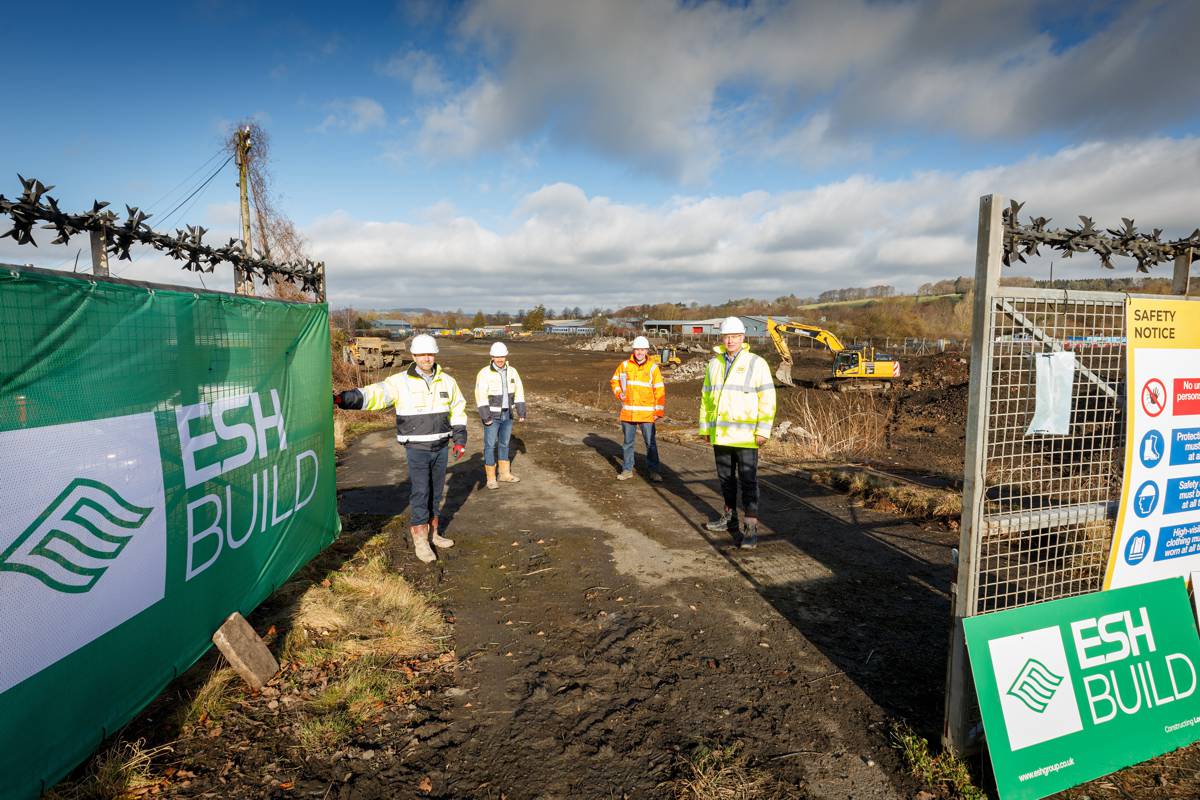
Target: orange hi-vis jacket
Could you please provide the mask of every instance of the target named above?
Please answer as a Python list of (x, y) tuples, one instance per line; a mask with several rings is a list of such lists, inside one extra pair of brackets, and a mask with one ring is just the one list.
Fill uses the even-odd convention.
[(659, 365), (648, 357), (640, 366), (631, 355), (629, 359), (622, 362), (613, 374), (610, 384), (614, 396), (623, 403), (619, 419), (626, 422), (654, 422), (665, 414), (665, 386)]

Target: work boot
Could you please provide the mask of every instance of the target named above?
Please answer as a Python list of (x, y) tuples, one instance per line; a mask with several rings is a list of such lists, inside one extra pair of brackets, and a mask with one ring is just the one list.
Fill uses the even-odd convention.
[(743, 536), (742, 540), (739, 544), (739, 549), (748, 550), (752, 550), (756, 548), (757, 544), (757, 535), (758, 531), (757, 524), (757, 520), (745, 519), (743, 525)]
[(497, 474), (496, 476), (497, 469), (495, 465), (485, 465), (485, 471), (487, 480), (486, 485), (486, 489), (498, 489)]
[(628, 470), (624, 470), (616, 476), (618, 480), (622, 481), (631, 479), (633, 476), (633, 472)]
[(425, 563), (429, 563), (436, 560), (436, 556), (430, 547), (428, 539), (430, 528), (428, 524), (412, 526), (410, 530), (412, 536), (415, 554), (419, 560)]
[(714, 532), (721, 532), (730, 530), (731, 525), (736, 526), (733, 509), (725, 508), (721, 516), (718, 518), (705, 523), (704, 527), (708, 530)]
[(510, 470), (510, 461), (506, 460), (499, 460), (497, 465), (498, 467), (498, 480), (501, 482), (515, 483), (520, 481), (520, 478), (512, 474)]
[(433, 545), (440, 549), (446, 549), (454, 546), (454, 541), (450, 539), (443, 537), (439, 534), (439, 517), (436, 516), (431, 519), (431, 535), (430, 540)]

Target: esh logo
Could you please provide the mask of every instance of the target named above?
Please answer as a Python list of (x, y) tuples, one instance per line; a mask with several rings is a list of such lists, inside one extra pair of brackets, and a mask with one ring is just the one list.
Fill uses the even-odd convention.
[(1083, 730), (1074, 686), (1071, 680), (1063, 639), (1058, 625), (991, 640), (988, 644), (1002, 711), (1011, 749), (1015, 751)]
[(79, 593), (90, 591), (109, 568), (107, 563), (117, 558), (136, 532), (146, 521), (153, 509), (137, 506), (127, 501), (108, 485), (95, 480), (76, 478), (0, 556), (0, 570), (25, 573), (37, 579), (50, 588), (60, 592)]
[[(0, 432), (0, 610), (0, 643), (21, 643), (12, 647), (0, 645), (0, 693), (9, 689), (77, 651), (163, 599), (166, 589), (167, 551), (165, 498), (157, 422), (153, 412), (129, 416)], [(36, 459), (38, 469), (30, 470), (30, 459)]]
[(1008, 690), (1008, 694), (1021, 701), (1031, 710), (1039, 714), (1044, 713), (1058, 688), (1064, 679), (1062, 675), (1057, 675), (1035, 659), (1031, 658), (1027, 661), (1015, 680)]

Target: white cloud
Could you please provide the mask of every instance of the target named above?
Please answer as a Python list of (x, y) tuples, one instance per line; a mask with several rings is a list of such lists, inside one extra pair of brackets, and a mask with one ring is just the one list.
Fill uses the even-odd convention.
[(1184, 0), (1146, 0), (1123, 7), (1091, 37), (1066, 47), (1037, 27), (1047, 8), (1033, 1), (976, 3), (930, 0), (882, 4), (868, 1), (725, 4), (622, 0), (495, 0), (470, 6), (459, 27), (464, 48), (477, 47), (486, 64), (472, 84), (424, 110), (421, 143), (427, 154), (461, 156), (504, 147), (544, 131), (560, 144), (583, 147), (688, 184), (702, 184), (729, 149), (737, 149), (748, 128), (763, 159), (791, 153), (798, 163), (813, 167), (863, 158), (878, 131), (932, 132), (970, 137), (1012, 137), (1048, 131), (1082, 132), (1093, 137), (1157, 132), (1164, 124), (1189, 118), (1200, 97), (1200, 83), (1179, 77), (1200, 72), (1200, 49), (1180, 46), (1179, 31), (1200, 29), (1200, 4)]
[(408, 83), (413, 93), (419, 96), (425, 96), (441, 94), (449, 88), (449, 84), (437, 59), (431, 54), (417, 49), (403, 53), (397, 53), (378, 67), (379, 72), (389, 77)]
[[(435, 203), (409, 221), (368, 221), (337, 212), (304, 229), (316, 257), (327, 262), (332, 304), (370, 308), (414, 306), (516, 310), (543, 301), (549, 306), (609, 306), (658, 301), (723, 301), (729, 297), (815, 295), (826, 289), (887, 283), (909, 290), (926, 281), (973, 274), (978, 197), (991, 191), (1027, 202), (1025, 213), (1053, 217), (1052, 227), (1074, 225), (1078, 214), (1093, 216), (1100, 225), (1114, 225), (1127, 215), (1144, 228), (1163, 227), (1167, 237), (1187, 236), (1195, 227), (1195, 187), (1200, 181), (1200, 138), (1097, 141), (1009, 164), (961, 173), (929, 171), (892, 181), (856, 175), (799, 192), (758, 192), (724, 196), (681, 196), (655, 206), (619, 202), (568, 183), (551, 183), (517, 200), (505, 227), (488, 226), (447, 202)], [(0, 262), (69, 268), (79, 247), (84, 271), (90, 267), (86, 238), (78, 237), (67, 248), (47, 245), (51, 235), (41, 230), (39, 248), (18, 247), (11, 238), (0, 239)], [(113, 262), (114, 272), (144, 280), (195, 285), (200, 281), (159, 254), (147, 252), (133, 265)], [(1119, 259), (1117, 273), (1105, 272), (1094, 257), (1083, 255), (1055, 265), (1055, 276), (1134, 275), (1132, 263)], [(231, 208), (217, 204), (204, 214), (215, 229), (205, 238), (220, 243), (237, 230)], [(202, 279), (211, 287), (228, 288), (232, 280), (225, 266)], [(1045, 265), (1013, 268), (1012, 274), (1046, 275)], [(1170, 275), (1169, 265), (1158, 267), (1157, 274)]]
[(346, 130), (352, 133), (361, 133), (374, 128), (383, 128), (388, 118), (384, 109), (376, 100), (365, 97), (355, 97), (347, 99), (335, 100), (325, 105), (329, 112), (320, 124), (315, 129), (322, 133), (337, 129)]
[[(513, 208), (511, 229), (493, 230), (445, 204), (434, 205), (417, 223), (361, 221), (341, 213), (317, 222), (305, 231), (317, 255), (328, 263), (332, 302), (369, 307), (396, 305), (514, 309), (541, 301), (551, 305), (612, 305), (663, 300), (714, 301), (746, 296), (813, 295), (830, 288), (886, 282), (910, 290), (925, 281), (973, 273), (978, 197), (992, 191), (1029, 202), (1026, 211), (1053, 217), (1055, 225), (1072, 225), (1077, 214), (1089, 214), (1108, 226), (1128, 215), (1182, 237), (1194, 228), (1195, 186), (1200, 179), (1200, 138), (1097, 142), (1006, 165), (962, 173), (924, 172), (891, 182), (858, 175), (803, 191), (680, 198), (653, 207), (617, 202), (566, 183), (549, 184), (521, 199)], [(1055, 268), (1056, 276), (1101, 274), (1097, 261), (1082, 256)], [(1132, 265), (1123, 264), (1121, 274), (1132, 275)]]

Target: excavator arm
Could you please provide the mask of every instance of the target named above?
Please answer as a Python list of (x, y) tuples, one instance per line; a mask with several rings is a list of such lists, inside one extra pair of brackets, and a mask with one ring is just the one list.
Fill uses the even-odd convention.
[(786, 333), (795, 333), (815, 340), (823, 344), (834, 354), (845, 349), (838, 337), (830, 331), (816, 326), (793, 322), (776, 322), (768, 317), (767, 324), (768, 332), (775, 347), (781, 358), (780, 364), (776, 371), (775, 375), (779, 382), (787, 386), (795, 386), (791, 373), (793, 362), (793, 357), (785, 337)]

